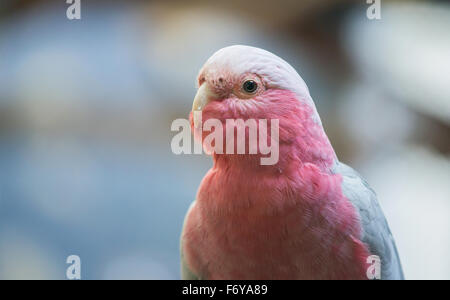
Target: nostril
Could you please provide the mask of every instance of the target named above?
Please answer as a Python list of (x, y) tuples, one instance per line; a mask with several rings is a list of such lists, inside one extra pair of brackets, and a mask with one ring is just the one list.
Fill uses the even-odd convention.
[(221, 77), (219, 77), (218, 81), (221, 83), (223, 83), (223, 78)]

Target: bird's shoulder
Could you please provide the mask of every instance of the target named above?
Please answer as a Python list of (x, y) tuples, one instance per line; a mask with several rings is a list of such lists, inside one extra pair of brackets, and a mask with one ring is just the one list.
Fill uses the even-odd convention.
[(403, 279), (403, 273), (399, 257), (393, 237), (385, 217), (379, 204), (375, 192), (363, 178), (360, 174), (350, 167), (343, 163), (337, 162), (333, 169), (333, 173), (338, 174), (342, 176), (342, 191), (345, 197), (350, 201), (357, 211), (361, 223), (362, 231), (361, 240), (368, 246), (370, 253), (380, 257), (381, 261), (381, 275), (382, 279)]

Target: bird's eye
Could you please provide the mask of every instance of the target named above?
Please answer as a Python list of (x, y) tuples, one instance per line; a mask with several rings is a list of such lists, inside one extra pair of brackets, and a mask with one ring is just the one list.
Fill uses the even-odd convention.
[(257, 83), (253, 80), (248, 80), (244, 82), (242, 87), (243, 91), (247, 93), (252, 94), (256, 91), (258, 87)]

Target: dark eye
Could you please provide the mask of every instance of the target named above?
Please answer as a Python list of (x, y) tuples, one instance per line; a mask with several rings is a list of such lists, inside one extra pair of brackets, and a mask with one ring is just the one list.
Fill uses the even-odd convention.
[(256, 82), (253, 80), (248, 80), (244, 82), (242, 87), (245, 92), (250, 94), (255, 92), (256, 91), (258, 86)]

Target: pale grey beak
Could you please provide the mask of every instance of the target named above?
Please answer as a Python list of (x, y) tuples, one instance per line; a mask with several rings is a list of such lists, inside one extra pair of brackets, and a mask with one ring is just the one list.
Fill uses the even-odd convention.
[(194, 127), (197, 128), (201, 127), (201, 118), (199, 118), (199, 113), (195, 113), (197, 112), (201, 112), (208, 103), (213, 100), (217, 96), (210, 88), (207, 82), (204, 82), (199, 88), (194, 99), (192, 109), (193, 115)]

